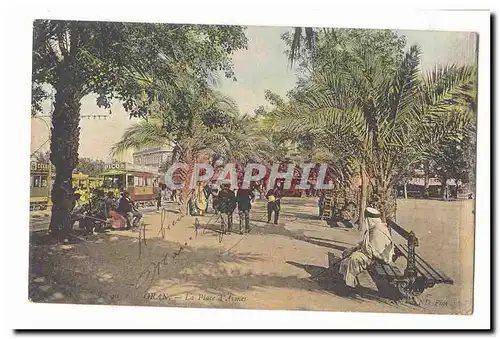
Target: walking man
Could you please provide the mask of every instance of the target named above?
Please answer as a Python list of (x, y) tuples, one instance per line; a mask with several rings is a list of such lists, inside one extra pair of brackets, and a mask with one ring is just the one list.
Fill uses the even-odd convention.
[[(232, 221), (233, 217), (232, 215), (236, 206), (236, 201), (234, 191), (230, 190), (230, 184), (223, 184), (221, 188), (222, 188), (218, 195), (218, 204), (217, 208), (221, 215), (227, 215), (227, 232), (230, 233), (232, 232)], [(223, 227), (223, 233), (226, 233), (225, 227)], [(224, 221), (221, 222), (224, 224)]]
[(266, 197), (266, 198), (268, 202), (267, 206), (267, 210), (268, 218), (267, 223), (271, 223), (271, 216), (274, 211), (274, 224), (278, 224), (280, 207), (281, 193), (281, 192), (277, 185), (272, 189), (267, 192)]
[(239, 230), (240, 234), (243, 234), (243, 229), (242, 224), (245, 223), (245, 231), (247, 234), (250, 230), (249, 221), (249, 213), (251, 208), (251, 204), (255, 197), (254, 192), (253, 194), (253, 189), (239, 189), (236, 196), (236, 200), (238, 205), (239, 217), (240, 220), (239, 225)]

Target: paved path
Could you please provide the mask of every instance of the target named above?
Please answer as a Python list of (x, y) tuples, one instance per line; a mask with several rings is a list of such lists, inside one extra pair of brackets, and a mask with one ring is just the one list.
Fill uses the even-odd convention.
[[(473, 254), (468, 244), (458, 239), (472, 237), (473, 225), (469, 216), (472, 206), (462, 202), (443, 203), (439, 202), (413, 201), (399, 203), (398, 221), (415, 232), (422, 242), (421, 253), (457, 281), (454, 286), (437, 286), (425, 292), (423, 298), (426, 304), (421, 307), (397, 304), (379, 297), (375, 286), (367, 274), (360, 276), (362, 287), (357, 295), (348, 295), (341, 283), (333, 283), (328, 273), (327, 253), (332, 252), (339, 257), (344, 249), (356, 243), (361, 235), (355, 230), (330, 228), (316, 217), (316, 202), (311, 199), (285, 199), (279, 225), (266, 224), (265, 202), (257, 202), (252, 211), (252, 231), (247, 235), (236, 234), (221, 236), (219, 222), (212, 214), (196, 218), (188, 216), (182, 218), (174, 212), (168, 212), (162, 224), (162, 213), (152, 212), (145, 215), (146, 230), (140, 233), (115, 231), (88, 238), (84, 243), (66, 245), (48, 244), (42, 239), (35, 239), (31, 247), (30, 298), (35, 301), (132, 305), (197, 307), (228, 307), (241, 308), (387, 312), (448, 313), (467, 312), (471, 305), (470, 294), (472, 268), (465, 253)], [(235, 229), (239, 219), (235, 213)]]

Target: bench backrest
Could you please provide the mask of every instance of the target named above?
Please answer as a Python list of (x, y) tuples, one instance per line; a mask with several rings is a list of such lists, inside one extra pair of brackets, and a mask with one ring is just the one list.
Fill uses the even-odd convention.
[(413, 231), (408, 231), (402, 227), (391, 220), (387, 220), (387, 224), (389, 228), (389, 230), (393, 230), (401, 236), (407, 241), (408, 250), (407, 265), (404, 274), (409, 277), (416, 277), (417, 273), (415, 259), (415, 249), (419, 244), (418, 239), (415, 235)]

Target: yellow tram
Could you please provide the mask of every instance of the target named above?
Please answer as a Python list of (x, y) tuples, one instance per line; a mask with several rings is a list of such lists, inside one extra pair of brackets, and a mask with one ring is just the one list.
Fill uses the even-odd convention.
[(93, 190), (97, 188), (102, 188), (105, 179), (98, 177), (90, 177), (89, 175), (81, 173), (73, 173), (72, 178), (72, 185), (75, 190), (75, 193), (80, 193), (80, 199), (82, 204), (88, 204), (91, 198)]
[[(103, 189), (105, 193), (112, 191), (117, 197), (123, 189), (130, 193), (130, 197), (140, 206), (154, 206), (158, 188), (159, 178), (157, 169), (152, 167), (141, 166), (125, 163), (105, 164), (104, 172), (97, 177), (91, 177), (87, 174), (81, 173), (73, 173), (72, 178), (72, 185), (76, 193), (80, 194), (81, 204), (89, 203), (92, 196), (92, 191), (97, 188)], [(52, 187), (52, 183), (55, 176), (55, 166), (44, 163), (32, 162), (30, 176), (30, 210), (45, 210), (52, 203), (50, 198)]]
[(52, 186), (53, 176), (54, 178), (55, 169), (52, 165), (44, 163), (35, 162), (31, 162), (30, 173), (30, 210), (45, 210), (50, 203), (50, 198)]
[[(46, 163), (31, 162), (30, 179), (30, 210), (45, 210), (51, 203), (51, 196), (52, 186), (55, 176), (55, 167)], [(76, 192), (81, 194), (81, 202), (84, 204), (89, 202), (93, 188), (102, 188), (104, 181), (103, 177), (89, 177), (89, 175), (81, 173), (73, 173), (72, 178), (72, 185)]]
[(158, 186), (159, 178), (157, 169), (152, 167), (136, 165), (128, 163), (114, 163), (110, 164), (105, 164), (104, 171), (100, 176), (103, 180), (104, 191), (107, 192), (111, 191), (117, 196), (122, 191), (128, 191), (132, 200), (134, 200), (140, 207), (149, 206), (154, 206), (156, 197), (158, 193)]

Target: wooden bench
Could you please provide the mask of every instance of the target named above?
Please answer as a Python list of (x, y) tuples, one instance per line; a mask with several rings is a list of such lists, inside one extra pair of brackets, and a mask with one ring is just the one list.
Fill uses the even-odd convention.
[(394, 231), (404, 238), (408, 244), (395, 244), (395, 248), (393, 262), (402, 257), (406, 258), (406, 267), (402, 273), (396, 265), (379, 261), (375, 261), (368, 270), (382, 295), (390, 298), (403, 299), (412, 303), (419, 304), (418, 296), (426, 289), (442, 283), (447, 284), (454, 284), (453, 280), (431, 265), (416, 252), (419, 242), (413, 231), (408, 231), (391, 220), (388, 220), (388, 226), (391, 232)]

